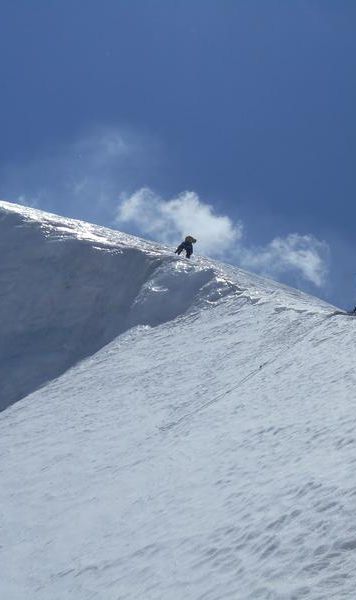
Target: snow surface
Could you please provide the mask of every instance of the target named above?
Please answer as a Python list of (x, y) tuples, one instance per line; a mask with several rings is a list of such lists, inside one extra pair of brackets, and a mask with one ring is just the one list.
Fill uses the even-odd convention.
[(356, 416), (355, 381), (356, 321), (317, 299), (237, 269), (198, 257), (191, 261), (175, 258), (171, 250), (121, 233), (6, 203), (0, 203), (1, 262), (0, 271), (0, 363), (2, 412), (0, 416), (0, 504), (1, 508), (0, 589), (3, 600), (102, 600), (347, 599), (356, 598)]

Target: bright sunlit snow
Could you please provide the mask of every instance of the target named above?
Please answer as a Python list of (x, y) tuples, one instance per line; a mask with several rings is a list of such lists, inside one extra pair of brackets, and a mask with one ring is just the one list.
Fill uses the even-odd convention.
[(0, 401), (1, 507), (0, 576), (2, 600), (241, 600), (354, 599), (356, 586), (356, 404), (355, 387), (356, 319), (310, 296), (228, 266), (196, 256), (189, 262), (168, 249), (118, 232), (3, 202), (0, 206), (0, 328)]

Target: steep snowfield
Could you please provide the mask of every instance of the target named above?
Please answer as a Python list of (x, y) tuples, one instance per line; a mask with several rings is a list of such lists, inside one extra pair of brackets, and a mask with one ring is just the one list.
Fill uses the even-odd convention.
[(201, 287), (216, 276), (212, 266), (190, 267), (181, 263), (168, 267), (173, 259), (171, 252), (133, 237), (96, 226), (2, 202), (0, 206), (0, 305), (1, 327), (0, 364), (0, 410), (26, 395), (48, 380), (57, 376), (84, 357), (92, 354), (124, 331), (138, 324), (157, 324), (172, 319), (189, 307)]
[(0, 564), (1, 598), (12, 600), (138, 600), (354, 599), (356, 588), (356, 414), (355, 381), (356, 319), (333, 313), (335, 309), (314, 298), (235, 269), (197, 257), (192, 263), (175, 258), (169, 250), (116, 232), (0, 202), (2, 259), (0, 270), (1, 375), (7, 386), (1, 400), (6, 406), (71, 366), (64, 374), (0, 413), (0, 493), (1, 519)]

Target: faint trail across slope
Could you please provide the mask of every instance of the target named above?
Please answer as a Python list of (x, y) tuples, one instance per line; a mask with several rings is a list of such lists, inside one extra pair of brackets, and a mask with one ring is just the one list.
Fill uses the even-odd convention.
[[(288, 360), (288, 354), (304, 341), (309, 338), (311, 344), (317, 335), (317, 330), (323, 327), (333, 317), (343, 316), (351, 318), (350, 325), (356, 324), (356, 320), (352, 319), (355, 315), (342, 311), (332, 311), (328, 313), (324, 311), (307, 311), (289, 307), (278, 307), (274, 309), (278, 314), (282, 313), (290, 312), (300, 316), (301, 324), (305, 318), (306, 322), (303, 332), (296, 335), (290, 335), (286, 342), (279, 345), (278, 349), (270, 359), (262, 362), (236, 382), (233, 386), (229, 387), (220, 393), (195, 407), (178, 418), (161, 425), (159, 431), (169, 431), (203, 411), (210, 406), (214, 405), (234, 392), (240, 390), (242, 386), (253, 378), (260, 376), (265, 370), (284, 359)], [(356, 352), (356, 328), (355, 330), (354, 348)], [(312, 323), (308, 320), (317, 318), (317, 322)], [(258, 311), (258, 305), (255, 310)], [(240, 402), (239, 406), (242, 406)]]
[(252, 378), (260, 374), (262, 370), (276, 362), (282, 355), (286, 355), (291, 348), (293, 348), (303, 340), (309, 336), (313, 336), (315, 329), (323, 325), (323, 321), (336, 313), (332, 313), (332, 314), (324, 316), (322, 320), (315, 324), (312, 329), (308, 327), (306, 331), (297, 337), (282, 345), (282, 346), (272, 359), (262, 362), (259, 366), (252, 370), (235, 384), (216, 396), (203, 403), (191, 411), (183, 415), (179, 419), (170, 422), (159, 427), (160, 431), (169, 431), (191, 417), (196, 415), (210, 406), (218, 402), (233, 392), (240, 389), (243, 384)]

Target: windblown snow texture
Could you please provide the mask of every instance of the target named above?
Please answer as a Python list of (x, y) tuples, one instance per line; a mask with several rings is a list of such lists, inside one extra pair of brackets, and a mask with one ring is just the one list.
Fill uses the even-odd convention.
[(335, 309), (316, 299), (233, 268), (197, 257), (193, 263), (173, 257), (170, 250), (122, 234), (1, 202), (1, 375), (6, 385), (2, 392), (3, 406), (19, 400), (0, 414), (2, 536), (0, 550), (0, 579), (4, 599), (73, 600), (146, 600), (301, 599), (353, 599), (356, 587), (356, 478), (355, 319), (334, 314)]

